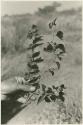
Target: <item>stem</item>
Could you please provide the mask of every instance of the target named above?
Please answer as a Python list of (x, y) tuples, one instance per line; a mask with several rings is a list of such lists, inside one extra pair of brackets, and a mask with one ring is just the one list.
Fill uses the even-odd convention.
[(54, 39), (55, 27), (54, 27), (52, 31), (52, 41), (54, 41)]

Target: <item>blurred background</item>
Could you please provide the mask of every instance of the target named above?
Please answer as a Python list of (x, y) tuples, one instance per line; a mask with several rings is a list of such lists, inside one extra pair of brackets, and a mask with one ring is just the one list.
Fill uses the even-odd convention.
[[(50, 21), (56, 17), (57, 17), (57, 23), (56, 30), (62, 30), (64, 33), (64, 38), (66, 42), (70, 44), (71, 47), (68, 47), (68, 48), (71, 54), (72, 52), (72, 57), (68, 60), (72, 60), (72, 58), (75, 58), (74, 63), (77, 63), (75, 64), (80, 65), (81, 63), (81, 49), (82, 41), (81, 43), (82, 35), (82, 11), (81, 2), (74, 2), (63, 1), (59, 2), (47, 1), (48, 2), (44, 1), (37, 2), (39, 1), (33, 2), (32, 1), (26, 2), (20, 2), (2, 1), (1, 12), (2, 16), (1, 21), (1, 47), (2, 67), (2, 71), (1, 76), (2, 74), (2, 80), (18, 74), (20, 75), (23, 73), (25, 69), (23, 68), (26, 62), (26, 52), (27, 34), (29, 29), (32, 24), (36, 24), (39, 28), (41, 33), (44, 35), (50, 36), (50, 30), (48, 29), (48, 25), (49, 21)], [(74, 45), (74, 49), (72, 49), (73, 47)]]

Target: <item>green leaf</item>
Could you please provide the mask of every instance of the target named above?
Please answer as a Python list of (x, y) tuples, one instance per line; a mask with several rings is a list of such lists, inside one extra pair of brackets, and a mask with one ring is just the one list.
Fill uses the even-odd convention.
[(63, 83), (62, 85), (60, 85), (61, 88), (66, 89), (66, 88)]
[(37, 104), (38, 104), (43, 101), (45, 97), (45, 93), (43, 93), (38, 99)]
[(60, 69), (60, 63), (58, 62), (56, 62), (58, 69)]
[(49, 93), (52, 93), (52, 88), (48, 87), (48, 90), (45, 92)]
[(60, 91), (59, 94), (59, 96), (63, 96), (64, 94), (64, 92)]
[(49, 71), (52, 75), (53, 76), (54, 75), (54, 71), (53, 70), (55, 69), (49, 69)]
[(36, 57), (40, 55), (40, 51), (38, 52), (33, 53), (32, 57), (34, 57), (32, 58)]
[(28, 65), (30, 68), (35, 69), (39, 69), (37, 64), (36, 64), (29, 62)]
[(49, 96), (46, 96), (45, 99), (45, 101), (49, 103), (50, 101), (51, 103), (51, 100)]
[(56, 22), (57, 18), (56, 18), (51, 22), (49, 23), (49, 27), (51, 30), (53, 26), (56, 26)]
[(51, 95), (50, 97), (52, 101), (55, 101), (57, 97), (55, 96), (57, 95)]
[(44, 51), (51, 52), (53, 51), (53, 47), (49, 42), (46, 48), (44, 48)]
[(33, 49), (44, 44), (45, 43), (41, 43), (37, 44), (39, 43), (33, 43), (35, 44), (30, 44), (28, 48), (26, 49)]
[(33, 70), (33, 69), (28, 73), (33, 74), (39, 73), (40, 70), (37, 69)]
[(32, 29), (37, 29), (37, 25), (33, 24), (32, 27)]
[(39, 63), (43, 61), (44, 60), (40, 57), (35, 59), (34, 58), (34, 62)]
[(32, 49), (33, 49), (44, 44), (45, 43), (40, 43), (38, 44), (34, 44), (32, 45)]
[(63, 44), (57, 44), (55, 48), (55, 49), (59, 49), (58, 48), (62, 50), (63, 53), (65, 53), (65, 48)]
[(35, 39), (33, 40), (33, 44), (37, 43), (38, 42), (43, 40), (42, 37), (44, 36), (39, 36), (35, 37)]
[(59, 99), (62, 99), (60, 100), (64, 102), (65, 98), (62, 96), (61, 96), (60, 95)]
[(36, 82), (32, 84), (34, 85), (32, 86), (36, 86), (36, 89), (39, 89), (40, 87), (40, 86), (39, 82)]
[(39, 78), (40, 80), (40, 75), (36, 76), (38, 77), (32, 77), (29, 81), (29, 83), (33, 83), (37, 81)]
[(58, 54), (57, 56), (59, 60), (62, 60), (62, 56), (61, 58)]
[(52, 87), (52, 88), (57, 90), (58, 88), (59, 87), (55, 87), (53, 84)]
[(46, 85), (42, 84), (42, 90), (45, 94)]

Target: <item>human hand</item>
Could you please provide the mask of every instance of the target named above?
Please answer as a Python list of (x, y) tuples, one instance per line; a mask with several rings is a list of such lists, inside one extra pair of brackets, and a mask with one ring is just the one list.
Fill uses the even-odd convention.
[(10, 95), (15, 92), (21, 90), (27, 92), (32, 92), (36, 90), (36, 87), (23, 84), (21, 84), (26, 82), (23, 77), (16, 77), (18, 78), (13, 78), (3, 81), (2, 80), (1, 89), (1, 100), (7, 100), (8, 99), (8, 95)]

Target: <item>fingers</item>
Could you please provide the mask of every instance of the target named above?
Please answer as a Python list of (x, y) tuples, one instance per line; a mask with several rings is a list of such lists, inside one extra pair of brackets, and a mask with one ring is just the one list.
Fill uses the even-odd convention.
[(25, 81), (23, 77), (15, 77), (15, 78), (17, 82), (18, 83), (23, 84), (21, 83), (25, 83)]
[[(28, 81), (25, 81), (23, 77), (16, 77), (17, 82), (18, 84), (17, 85), (17, 89), (24, 90), (22, 91), (26, 91), (29, 92), (27, 91), (32, 92), (36, 90), (36, 87), (27, 85), (26, 83), (28, 83)], [(23, 83), (25, 84), (22, 84)]]
[(19, 85), (19, 89), (27, 92), (32, 92), (36, 90), (36, 87), (35, 86), (23, 85)]

